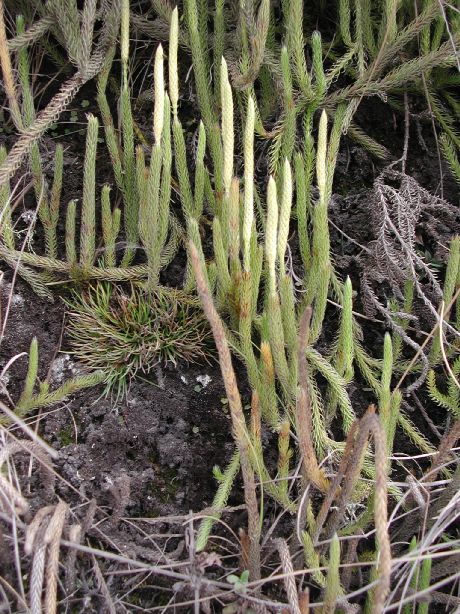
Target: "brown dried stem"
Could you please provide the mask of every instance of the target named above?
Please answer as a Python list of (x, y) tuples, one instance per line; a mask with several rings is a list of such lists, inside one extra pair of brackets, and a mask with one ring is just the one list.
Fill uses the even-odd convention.
[(443, 437), (438, 447), (437, 452), (433, 458), (431, 465), (424, 480), (425, 483), (435, 481), (440, 469), (442, 468), (447, 458), (455, 444), (460, 437), (460, 419), (458, 419), (447, 433)]
[(3, 0), (0, 0), (0, 63), (3, 75), (3, 81), (9, 105), (10, 113), (15, 125), (19, 130), (22, 126), (21, 114), (18, 102), (11, 62), (6, 34), (4, 15), (4, 4)]
[(356, 459), (355, 458), (356, 447), (355, 440), (356, 431), (359, 423), (356, 420), (352, 425), (348, 435), (343, 455), (337, 472), (323, 501), (319, 512), (316, 519), (316, 531), (314, 537), (314, 543), (318, 540), (331, 506), (336, 497), (341, 491), (341, 483), (343, 478), (348, 475), (348, 469)]
[[(344, 455), (345, 461), (341, 465), (338, 475), (339, 480), (344, 473), (345, 479), (337, 504), (337, 508), (329, 520), (324, 533), (325, 539), (330, 538), (336, 530), (346, 510), (346, 506), (352, 498), (352, 491), (359, 477), (360, 472), (369, 434), (373, 435), (375, 446), (375, 462), (376, 478), (374, 499), (374, 513), (376, 534), (379, 548), (379, 556), (378, 571), (379, 581), (374, 593), (373, 612), (378, 613), (383, 612), (386, 597), (390, 588), (391, 565), (391, 550), (387, 524), (387, 457), (385, 432), (378, 417), (375, 413), (375, 408), (371, 406), (359, 421), (354, 423), (347, 439), (347, 445)], [(315, 539), (317, 539), (320, 533), (325, 514), (329, 509), (332, 501), (328, 497), (328, 503), (320, 511), (318, 524)], [(338, 484), (334, 483), (331, 489), (338, 489)]]
[(44, 543), (49, 544), (48, 555), (48, 559), (46, 567), (46, 583), (47, 585), (45, 597), (45, 611), (48, 614), (54, 614), (57, 610), (57, 586), (60, 546), (60, 542), (67, 513), (69, 508), (67, 503), (61, 501), (56, 507), (44, 536)]
[(285, 589), (290, 607), (290, 612), (293, 614), (301, 614), (301, 612), (297, 588), (295, 580), (294, 570), (288, 544), (284, 539), (279, 538), (275, 540), (283, 569)]
[(250, 542), (249, 570), (251, 580), (260, 580), (260, 523), (254, 476), (254, 472), (250, 462), (250, 456), (249, 452), (250, 438), (247, 428), (235, 374), (233, 369), (229, 347), (222, 322), (216, 310), (204, 276), (198, 251), (191, 240), (188, 245), (192, 265), (196, 280), (197, 288), (205, 314), (211, 326), (219, 357), (219, 362), (227, 396), (232, 420), (233, 434), (240, 453), (240, 459), (244, 485), (245, 500), (248, 514), (248, 531)]

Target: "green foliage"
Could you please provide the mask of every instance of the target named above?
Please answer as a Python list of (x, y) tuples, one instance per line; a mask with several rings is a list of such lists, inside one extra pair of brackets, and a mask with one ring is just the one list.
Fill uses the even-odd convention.
[[(39, 381), (38, 377), (39, 357), (38, 343), (35, 337), (31, 343), (29, 351), (28, 364), (28, 368), (21, 395), (15, 407), (15, 411), (19, 417), (23, 417), (29, 414), (34, 410), (50, 406), (63, 401), (72, 394), (82, 389), (95, 386), (103, 380), (102, 372), (96, 372), (86, 375), (79, 375), (66, 381), (60, 386), (54, 390), (50, 391), (50, 384), (48, 380)], [(38, 392), (34, 391), (38, 385)]]
[(80, 239), (80, 266), (84, 269), (92, 265), (95, 257), (96, 214), (95, 193), (96, 169), (95, 169), (97, 146), (98, 131), (99, 125), (96, 117), (90, 115), (88, 118), (88, 124), (84, 170)]
[(214, 474), (219, 484), (212, 506), (213, 514), (203, 520), (200, 525), (196, 540), (196, 548), (197, 552), (204, 550), (209, 536), (215, 521), (220, 517), (221, 511), (226, 505), (233, 483), (240, 466), (239, 453), (235, 452), (227, 468), (223, 474), (215, 468)]
[(324, 604), (321, 610), (322, 614), (332, 614), (335, 610), (336, 603), (341, 591), (339, 574), (340, 554), (340, 543), (337, 534), (335, 534), (332, 539), (330, 546), (327, 577), (323, 600)]
[[(0, 187), (0, 213), (1, 217), (0, 230), (2, 239), (6, 247), (11, 250), (15, 250), (15, 237), (12, 222), (12, 218), (10, 202), (11, 194), (9, 182), (7, 182)], [(0, 164), (2, 164), (6, 158), (7, 154), (5, 147), (1, 144), (0, 149)]]
[(208, 80), (209, 68), (207, 64), (207, 40), (202, 38), (203, 29), (198, 28), (199, 21), (207, 20), (207, 17), (199, 13), (203, 10), (203, 4), (198, 5), (196, 0), (185, 0), (184, 5), (185, 15), (194, 65), (195, 84), (202, 117), (205, 128), (214, 165), (216, 188), (219, 192), (223, 187), (222, 167), (221, 166), (223, 158), (222, 145), (217, 123), (217, 117), (213, 103), (212, 96)]
[[(457, 282), (460, 268), (460, 237), (456, 236), (451, 240), (449, 257), (446, 269), (443, 290), (443, 301), (445, 308), (449, 308), (455, 292), (458, 286)], [(436, 334), (433, 341), (429, 356), (430, 364), (434, 365), (438, 363), (441, 357), (441, 348), (439, 334)]]
[(116, 240), (120, 231), (121, 213), (120, 209), (116, 208), (112, 212), (110, 198), (110, 186), (104, 185), (102, 189), (101, 198), (101, 215), (102, 231), (105, 248), (104, 259), (104, 266), (109, 267), (116, 267)]
[[(45, 257), (26, 251), (19, 254), (16, 249), (9, 203), (10, 188), (7, 182), (1, 189), (2, 207), (4, 211), (1, 227), (5, 245), (0, 247), (1, 256), (16, 267), (19, 258), (35, 268), (44, 269), (44, 274), (32, 272), (22, 264), (17, 268), (19, 272), (42, 295), (50, 296), (45, 286), (46, 282), (62, 276), (81, 282), (86, 279), (116, 279), (123, 280), (147, 278), (152, 289), (158, 282), (160, 270), (170, 262), (176, 253), (182, 231), (177, 219), (170, 212), (172, 151), (170, 133), (170, 109), (167, 95), (162, 106), (161, 141), (153, 145), (150, 166), (144, 165), (142, 149), (134, 150), (134, 129), (129, 92), (126, 85), (122, 90), (120, 100), (122, 132), (119, 142), (105, 93), (109, 70), (114, 56), (109, 56), (99, 79), (98, 99), (103, 119), (106, 138), (117, 186), (123, 197), (123, 209), (111, 210), (108, 185), (103, 187), (101, 195), (102, 258), (96, 259), (96, 245), (99, 241), (98, 234), (96, 179), (96, 164), (100, 126), (96, 117), (89, 114), (85, 153), (82, 206), (80, 217), (76, 200), (72, 200), (66, 207), (65, 260), (59, 259), (60, 249), (57, 234), (60, 212), (64, 161), (62, 145), (57, 144), (54, 162), (54, 180), (49, 194), (44, 180), (39, 148), (33, 144), (30, 155), (36, 197), (39, 204), (38, 215), (45, 234)], [(198, 217), (203, 206), (204, 168), (201, 164), (201, 174), (197, 172), (196, 182)], [(147, 264), (129, 267), (135, 255), (140, 237), (147, 257)], [(126, 240), (123, 258), (118, 257), (120, 240), (121, 220), (123, 220)], [(29, 92), (27, 67), (24, 59), (21, 73), (23, 92)], [(24, 114), (29, 120), (34, 112), (31, 94), (24, 99), (29, 102)], [(158, 63), (162, 81), (162, 56)], [(204, 134), (200, 148), (204, 157)], [(1, 159), (7, 158), (3, 149), (0, 153)]]
[[(413, 563), (411, 566), (411, 576), (410, 585), (414, 592), (429, 590), (432, 562), (432, 557), (426, 556), (419, 562)], [(414, 555), (420, 554), (420, 552), (417, 548), (417, 539), (414, 535), (409, 545), (409, 554)], [(423, 602), (418, 605), (417, 612), (419, 614), (428, 614), (429, 609), (429, 604)], [(410, 614), (413, 610), (413, 606), (409, 604), (403, 607), (403, 614)]]
[(460, 355), (453, 362), (451, 368), (452, 374), (449, 372), (447, 376), (447, 394), (442, 392), (438, 387), (436, 381), (436, 374), (434, 370), (430, 370), (427, 376), (427, 386), (430, 397), (435, 403), (451, 412), (456, 419), (460, 418), (460, 391), (457, 383), (460, 372)]
[(25, 381), (23, 391), (20, 398), (19, 402), (19, 406), (20, 406), (28, 401), (32, 398), (34, 388), (38, 373), (38, 342), (36, 338), (34, 338), (31, 343), (29, 351), (28, 369)]
[[(97, 11), (96, 0), (87, 0), (82, 11), (79, 11), (76, 0), (52, 0), (44, 4), (40, 1), (38, 13), (42, 16), (41, 27), (24, 32), (21, 17), (18, 21), (18, 34), (13, 48), (19, 53), (19, 80), (22, 81), (23, 109), (19, 108), (15, 79), (11, 70), (11, 62), (6, 43), (5, 30), (2, 26), (3, 50), (1, 57), (2, 67), (7, 80), (7, 93), (13, 121), (20, 135), (0, 169), (0, 185), (9, 180), (19, 168), (25, 156), (30, 153), (33, 160), (34, 174), (38, 169), (37, 143), (42, 135), (68, 106), (82, 86), (101, 70), (107, 52), (115, 42), (119, 26), (120, 12), (120, 0), (109, 0)], [(61, 84), (59, 90), (46, 107), (35, 118), (27, 86), (24, 81), (24, 70), (26, 66), (27, 46), (47, 33), (48, 29), (52, 29), (53, 35), (66, 52), (68, 59), (75, 68), (71, 77), (65, 82)], [(44, 44), (45, 48), (52, 49), (53, 58), (61, 58), (54, 45)], [(97, 16), (102, 22), (102, 27), (94, 28)], [(33, 4), (31, 14), (35, 14), (37, 7)], [(27, 126), (27, 130), (23, 130), (23, 125)], [(21, 4), (26, 7), (27, 2)]]
[(440, 136), (440, 143), (442, 151), (457, 182), (460, 183), (460, 163), (458, 159), (457, 149), (452, 139), (445, 133)]
[[(66, 275), (80, 281), (98, 274), (104, 277), (104, 268), (100, 266), (102, 262), (95, 265), (97, 233), (96, 204), (96, 160), (99, 123), (95, 116), (89, 115), (85, 154), (81, 213), (78, 217), (77, 201), (73, 200), (68, 203), (66, 211), (65, 232), (65, 261), (59, 258), (59, 246), (57, 230), (61, 208), (61, 199), (63, 176), (63, 149), (60, 144), (56, 148), (54, 163), (54, 180), (49, 197), (45, 190), (45, 184), (41, 183), (40, 174), (34, 186), (41, 185), (39, 200), (39, 217), (45, 233), (45, 257), (26, 251), (20, 253), (14, 250), (11, 232), (9, 242), (2, 247), (3, 257), (8, 256), (13, 264), (19, 260), (25, 260), (32, 266), (53, 273), (44, 279), (52, 280), (55, 274)], [(104, 203), (102, 207), (104, 248), (111, 252), (111, 262), (114, 262), (115, 244), (118, 236), (119, 224), (116, 219), (120, 215), (116, 213), (113, 221), (108, 228), (107, 189), (104, 187), (102, 199)], [(80, 216), (79, 232), (77, 237), (77, 220)], [(77, 240), (80, 245), (77, 253)]]
[[(225, 57), (228, 63), (239, 106), (244, 109), (248, 97), (254, 93), (256, 83), (260, 83), (260, 99), (255, 100), (257, 132), (271, 139), (270, 170), (278, 171), (286, 156), (291, 162), (297, 131), (298, 119), (306, 111), (312, 113), (324, 104), (332, 116), (341, 101), (352, 102), (347, 121), (348, 133), (378, 157), (385, 157), (388, 153), (358, 126), (350, 123), (363, 96), (385, 95), (390, 92), (399, 93), (400, 87), (410, 81), (422, 92), (420, 77), (440, 73), (445, 75), (456, 62), (455, 55), (446, 40), (446, 25), (435, 0), (427, 2), (419, 15), (396, 2), (373, 3), (338, 2), (339, 36), (325, 41), (317, 30), (310, 35), (305, 30), (305, 22), (315, 23), (314, 7), (310, 7), (306, 18), (301, 0), (283, 3), (279, 11), (270, 10), (270, 2), (263, 0), (257, 9), (251, 0), (233, 16), (219, 0), (211, 12), (207, 5), (193, 0), (184, 2), (185, 21), (189, 38), (188, 48), (192, 56), (198, 102), (210, 145), (216, 190), (222, 190), (222, 146), (217, 130), (217, 116), (220, 106), (221, 75), (219, 69), (221, 58)], [(260, 109), (273, 108), (273, 91), (281, 92), (277, 125), (271, 133), (262, 126)], [(422, 46), (421, 53), (415, 55), (411, 42), (421, 33), (429, 32), (431, 23), (435, 24), (432, 43)], [(208, 38), (207, 21), (207, 10), (214, 19), (214, 36)], [(213, 80), (209, 79), (208, 48), (214, 57)], [(345, 74), (345, 84), (337, 88), (334, 83), (340, 74)], [(455, 20), (454, 12), (449, 10), (449, 19)], [(401, 60), (403, 51), (411, 57)], [(231, 29), (236, 27), (236, 37)]]
[[(301, 1), (228, 3), (185, 0), (183, 21), (168, 2), (152, 0), (161, 25), (137, 14), (129, 2), (84, 2), (80, 10), (74, 0), (39, 3), (45, 23), (29, 33), (20, 17), (10, 48), (17, 54), (17, 96), (7, 92), (12, 118), (22, 132), (39, 134), (27, 46), (50, 30), (62, 43), (81, 83), (98, 72), (97, 97), (115, 184), (97, 194), (99, 119), (88, 115), (81, 208), (75, 199), (62, 207), (64, 160), (62, 144), (55, 147), (53, 184), (48, 189), (41, 150), (35, 137), (27, 147), (39, 220), (45, 234), (44, 256), (31, 251), (30, 243), (19, 248), (9, 180), (0, 185), (0, 256), (43, 295), (49, 296), (48, 282), (97, 280), (95, 284), (78, 285), (70, 305), (69, 334), (75, 356), (91, 371), (50, 392), (47, 381), (37, 384), (38, 346), (32, 341), (27, 375), (17, 409), (20, 415), (60, 400), (75, 390), (101, 382), (118, 396), (127, 392), (131, 379), (167, 362), (207, 358), (211, 333), (197, 299), (182, 290), (160, 287), (160, 273), (173, 257), (186, 234), (189, 244), (185, 290), (198, 289), (215, 336), (231, 409), (233, 433), (238, 448), (224, 472), (214, 471), (219, 484), (209, 516), (201, 520), (195, 550), (205, 550), (212, 528), (225, 508), (238, 471), (242, 471), (249, 529), (243, 549), (254, 581), (260, 578), (259, 541), (266, 494), (284, 511), (297, 514), (297, 531), (312, 582), (322, 590), (322, 612), (334, 612), (349, 587), (344, 579), (349, 553), (341, 552), (339, 535), (377, 534), (370, 556), (373, 566), (365, 577), (377, 583), (368, 594), (367, 611), (382, 612), (387, 605), (391, 567), (387, 515), (387, 486), (397, 427), (423, 452), (432, 453), (434, 448), (403, 411), (401, 381), (416, 374), (426, 380), (419, 361), (407, 362), (405, 343), (410, 346), (420, 294), (419, 277), (403, 275), (386, 312), (394, 330), (385, 334), (381, 359), (367, 354), (353, 304), (353, 288), (349, 277), (343, 283), (335, 269), (329, 229), (334, 176), (341, 138), (345, 133), (376, 156), (384, 159), (389, 152), (353, 121), (362, 98), (377, 96), (400, 108), (403, 94), (424, 92), (435, 123), (441, 128), (440, 147), (456, 179), (460, 177), (458, 154), (460, 139), (456, 126), (460, 105), (454, 92), (458, 21), (449, 7), (427, 0), (416, 15), (410, 2), (337, 1), (337, 31), (320, 32), (321, 16)], [(429, 351), (423, 354), (429, 395), (433, 401), (460, 419), (458, 334), (459, 330), (460, 239), (452, 239), (443, 287), (445, 348), (436, 330)], [(154, 69), (153, 137), (140, 131), (132, 93), (135, 71), (130, 74), (133, 29), (164, 37), (164, 22), (170, 23), (167, 89), (164, 78), (162, 45), (156, 49)], [(182, 54), (191, 53), (200, 121), (192, 157), (187, 124), (181, 122), (179, 43)], [(249, 428), (231, 365), (229, 346), (242, 363), (252, 393)], [(121, 85), (116, 84), (118, 118), (108, 98), (120, 19)], [(362, 386), (362, 377), (369, 386), (366, 397), (375, 402), (358, 422), (348, 393)], [(415, 570), (412, 590), (424, 590), (430, 586), (431, 560), (428, 556)], [(290, 605), (297, 612), (298, 591), (287, 560), (281, 559)], [(238, 593), (248, 594), (249, 571), (226, 577)], [(274, 470), (262, 440), (262, 429), (277, 445), (278, 455)], [(93, 26), (110, 4), (116, 11), (99, 29)], [(444, 349), (451, 364), (447, 377), (438, 373)], [(11, 156), (1, 147), (0, 164), (12, 172)], [(176, 191), (185, 232), (171, 206)], [(301, 264), (289, 258), (298, 241)], [(65, 213), (64, 246), (57, 229)], [(399, 488), (390, 484), (392, 497), (401, 498)], [(266, 167), (271, 174), (265, 186), (261, 180)], [(354, 504), (362, 510), (350, 521)]]
[(234, 586), (236, 592), (245, 593), (247, 589), (247, 585), (249, 581), (249, 570), (244, 570), (239, 577), (235, 574), (231, 574), (227, 577), (227, 581)]

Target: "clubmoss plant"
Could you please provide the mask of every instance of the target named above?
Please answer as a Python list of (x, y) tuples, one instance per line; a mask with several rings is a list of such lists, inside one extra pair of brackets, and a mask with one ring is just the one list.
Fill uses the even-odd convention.
[(447, 393), (446, 393), (439, 389), (436, 380), (436, 373), (433, 369), (429, 371), (427, 378), (427, 386), (430, 397), (436, 404), (452, 413), (456, 419), (460, 419), (460, 392), (458, 386), (458, 378), (460, 374), (460, 356), (459, 356), (452, 362), (451, 371), (447, 376)]
[[(82, 86), (91, 79), (101, 70), (107, 53), (116, 40), (120, 21), (120, 0), (105, 2), (99, 15), (94, 1), (85, 2), (83, 10), (79, 11), (76, 0), (65, 3), (61, 0), (53, 0), (49, 2), (40, 4), (39, 12), (46, 21), (46, 28), (40, 28), (29, 37), (24, 34), (21, 23), (18, 34), (19, 44), (12, 44), (11, 49), (23, 56), (27, 51), (27, 45), (39, 36), (43, 36), (52, 25), (53, 34), (64, 49), (74, 69), (74, 74), (60, 86), (59, 91), (42, 111), (36, 117), (28, 118), (20, 108), (18, 97), (18, 88), (11, 67), (10, 48), (7, 41), (2, 2), (0, 16), (0, 45), (2, 49), (0, 60), (7, 88), (7, 93), (11, 115), (17, 129), (22, 132), (0, 168), (0, 186), (9, 180), (19, 168), (24, 158), (38, 142), (41, 136), (68, 106)], [(102, 28), (94, 28), (97, 17), (102, 17)], [(19, 64), (24, 67), (23, 58), (19, 58)], [(20, 78), (24, 77), (21, 68), (18, 72)], [(36, 12), (37, 6), (33, 6), (32, 15)], [(23, 130), (25, 124), (28, 130)]]
[[(0, 186), (2, 257), (38, 288), (55, 279), (129, 281), (125, 286), (107, 283), (81, 284), (70, 304), (69, 334), (75, 354), (91, 371), (50, 393), (48, 383), (37, 383), (38, 347), (32, 343), (27, 378), (17, 407), (20, 415), (60, 399), (71, 391), (101, 381), (117, 396), (125, 393), (133, 376), (147, 374), (162, 363), (206, 358), (212, 326), (228, 400), (236, 449), (225, 471), (214, 471), (219, 484), (211, 510), (199, 527), (195, 550), (203, 551), (241, 469), (248, 524), (240, 532), (241, 576), (234, 586), (247, 596), (261, 575), (262, 528), (267, 524), (267, 495), (280, 512), (295, 515), (297, 545), (302, 545), (307, 582), (321, 593), (321, 611), (352, 610), (346, 596), (353, 584), (349, 572), (364, 547), (370, 552), (360, 563), (360, 586), (368, 581), (365, 611), (379, 613), (396, 606), (397, 590), (390, 592), (391, 572), (404, 562), (405, 546), (420, 527), (437, 528), (458, 487), (458, 468), (445, 492), (419, 504), (419, 513), (405, 513), (393, 561), (389, 534), (396, 519), (387, 520), (388, 495), (405, 504), (404, 486), (391, 482), (393, 448), (397, 426), (425, 453), (435, 450), (404, 412), (401, 383), (407, 375), (427, 382), (431, 398), (458, 418), (460, 241), (453, 239), (443, 286), (414, 248), (418, 214), (436, 208), (452, 211), (392, 165), (376, 179), (373, 205), (379, 233), (371, 251), (380, 274), (392, 272), (393, 299), (379, 308), (392, 330), (384, 335), (380, 359), (365, 352), (362, 331), (353, 309), (352, 280), (342, 281), (334, 266), (329, 229), (335, 167), (342, 135), (347, 133), (381, 158), (388, 152), (354, 124), (356, 111), (363, 97), (386, 96), (397, 109), (409, 82), (415, 91), (425, 89), (434, 117), (442, 129), (441, 146), (455, 174), (458, 138), (452, 118), (459, 111), (449, 70), (457, 61), (458, 27), (449, 37), (448, 23), (459, 25), (450, 11), (445, 21), (442, 2), (427, 0), (417, 15), (410, 3), (338, 0), (338, 30), (333, 40), (313, 29), (314, 13), (304, 14), (304, 3), (242, 0), (231, 12), (229, 3), (216, 0), (209, 20), (209, 1), (184, 0), (184, 21), (166, 1), (153, 0), (154, 10), (171, 25), (168, 58), (168, 96), (165, 85), (163, 45), (157, 46), (154, 63), (153, 130), (144, 136), (135, 125), (130, 76), (130, 30), (140, 26), (158, 34), (159, 27), (142, 18), (123, 0), (121, 8), (121, 72), (118, 129), (106, 93), (117, 48), (111, 39), (98, 81), (98, 100), (116, 187), (102, 187), (100, 213), (96, 187), (99, 122), (93, 115), (88, 120), (82, 203), (71, 201), (66, 210), (65, 246), (59, 243), (57, 234), (63, 169), (62, 150), (56, 149), (54, 183), (48, 195), (39, 150), (34, 140), (28, 147), (39, 219), (45, 234), (44, 257), (18, 247), (9, 183)], [(12, 80), (10, 58), (2, 55), (9, 108), (18, 128), (33, 132), (38, 120), (33, 103), (23, 22), (17, 22), (18, 81)], [(91, 61), (96, 2), (90, 0), (80, 9), (67, 1), (69, 16), (60, 17), (70, 59), (80, 72)], [(178, 44), (192, 53), (197, 101), (203, 120), (198, 126), (194, 166), (188, 154), (188, 135), (180, 119)], [(181, 290), (159, 287), (160, 271), (177, 250), (182, 230), (171, 208), (172, 187), (177, 190), (188, 240), (187, 291), (196, 286), (205, 314), (197, 301)], [(275, 539), (290, 609), (299, 613), (301, 600), (287, 539)], [(417, 301), (424, 302), (436, 323), (432, 343), (410, 345)], [(460, 432), (459, 420), (443, 437), (424, 482), (427, 488), (444, 466)], [(375, 402), (358, 420), (350, 398), (363, 377)], [(232, 363), (232, 350), (247, 371), (252, 404), (244, 408)], [(430, 586), (431, 558), (412, 563), (414, 592)], [(267, 140), (268, 178), (259, 182), (257, 135)], [(442, 323), (420, 282), (425, 274), (442, 306)], [(437, 371), (446, 366), (450, 378), (446, 392)], [(408, 364), (405, 345), (422, 352)], [(263, 445), (268, 440), (275, 442), (275, 463)], [(62, 1), (50, 0), (46, 6), (54, 16)], [(289, 258), (299, 239), (300, 262)], [(362, 276), (360, 290), (365, 299), (366, 278)], [(0, 149), (0, 164), (8, 156)]]
[[(264, 0), (256, 7), (254, 2), (247, 0), (235, 11), (219, 0), (212, 7), (196, 0), (188, 0), (184, 4), (185, 19), (178, 33), (184, 48), (192, 54), (196, 92), (210, 148), (216, 190), (220, 193), (222, 188), (222, 147), (217, 128), (217, 117), (220, 108), (221, 76), (219, 68), (222, 56), (226, 58), (238, 108), (245, 110), (248, 97), (254, 96), (257, 133), (270, 140), (270, 170), (274, 173), (282, 168), (286, 156), (291, 163), (299, 120), (305, 112), (313, 114), (320, 108), (326, 108), (329, 116), (333, 117), (340, 102), (353, 103), (349, 109), (346, 123), (349, 135), (379, 158), (385, 158), (389, 153), (356, 123), (353, 116), (363, 98), (379, 95), (400, 111), (402, 106), (400, 89), (409, 82), (414, 90), (424, 93), (424, 79), (437, 116), (444, 121), (449, 137), (455, 135), (455, 118), (458, 114), (458, 102), (449, 88), (458, 83), (454, 47), (458, 37), (458, 16), (454, 9), (440, 7), (435, 0), (428, 0), (419, 11), (403, 3), (392, 2), (359, 4), (343, 0), (336, 4), (338, 26), (336, 34), (331, 41), (313, 29), (323, 16), (314, 6), (305, 11), (302, 0), (283, 2), (277, 10)], [(160, 18), (172, 22), (171, 8), (166, 11), (162, 2), (156, 9)], [(214, 59), (213, 72), (206, 53), (209, 48)], [(424, 43), (418, 48), (412, 42), (420, 35)], [(273, 112), (277, 118), (275, 126), (265, 127), (273, 118)], [(214, 28), (213, 37), (208, 30), (212, 21)], [(341, 85), (337, 88), (337, 78), (341, 76)]]
[[(56, 147), (53, 185), (49, 192), (44, 175), (39, 145), (34, 140), (30, 145), (30, 159), (39, 218), (45, 233), (45, 255), (18, 248), (12, 229), (13, 221), (8, 200), (10, 189), (8, 181), (3, 182), (1, 195), (3, 215), (0, 224), (5, 241), (0, 247), (0, 256), (12, 266), (17, 266), (19, 273), (43, 296), (52, 297), (46, 286), (49, 281), (64, 280), (83, 281), (93, 279), (129, 280), (147, 278), (152, 289), (158, 282), (160, 269), (170, 262), (177, 250), (182, 232), (180, 225), (170, 211), (172, 154), (171, 147), (169, 102), (164, 90), (162, 51), (158, 51), (154, 74), (156, 98), (154, 113), (154, 126), (155, 142), (150, 155), (150, 164), (146, 164), (142, 147), (135, 148), (135, 128), (127, 79), (127, 64), (126, 60), (129, 31), (129, 8), (125, 2), (122, 33), (123, 71), (120, 99), (121, 137), (119, 141), (106, 95), (106, 88), (115, 50), (113, 43), (104, 61), (98, 84), (98, 99), (116, 184), (123, 197), (123, 207), (112, 210), (108, 186), (103, 187), (101, 195), (101, 210), (102, 242), (99, 237), (98, 200), (96, 186), (98, 142), (100, 138), (98, 118), (88, 115), (81, 211), (76, 200), (69, 202), (66, 212), (65, 258), (61, 260), (62, 248), (57, 239), (57, 228), (61, 212), (66, 209), (61, 205), (62, 182), (64, 161), (62, 145)], [(18, 49), (21, 122), (28, 127), (32, 125), (36, 116), (30, 82), (28, 52), (24, 45)], [(71, 55), (77, 63), (86, 61), (90, 33), (85, 31), (84, 50), (75, 47)], [(148, 263), (130, 267), (139, 246), (143, 248)], [(92, 17), (89, 7), (81, 17), (89, 30)], [(23, 20), (18, 18), (18, 36), (24, 32)], [(2, 149), (0, 159), (6, 163), (9, 158)], [(42, 270), (43, 274), (32, 271), (27, 267)], [(72, 11), (69, 19), (77, 18)]]
[(93, 371), (92, 373), (79, 375), (69, 379), (56, 389), (50, 391), (50, 383), (47, 379), (40, 381), (38, 377), (39, 357), (38, 341), (35, 337), (30, 344), (28, 360), (28, 368), (22, 392), (15, 406), (15, 413), (20, 417), (24, 417), (37, 409), (47, 407), (63, 401), (72, 394), (77, 392), (83, 389), (93, 387), (103, 381), (103, 373), (100, 371)]

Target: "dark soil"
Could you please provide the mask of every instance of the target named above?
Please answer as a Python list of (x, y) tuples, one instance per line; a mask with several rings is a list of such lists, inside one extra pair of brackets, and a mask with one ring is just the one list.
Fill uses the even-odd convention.
[[(60, 452), (55, 468), (84, 498), (106, 501), (110, 486), (123, 474), (129, 477), (131, 489), (127, 511), (128, 515), (149, 516), (173, 514), (201, 509), (211, 503), (215, 489), (212, 470), (214, 464), (224, 467), (234, 448), (230, 433), (230, 418), (223, 402), (225, 394), (218, 365), (204, 363), (200, 365), (179, 365), (177, 369), (170, 367), (163, 368), (161, 386), (156, 382), (133, 381), (126, 398), (119, 401), (103, 396), (103, 386), (81, 392), (57, 409), (46, 412), (40, 420), (40, 430), (47, 441)], [(1, 367), (13, 355), (28, 351), (31, 339), (37, 337), (40, 354), (40, 378), (50, 377), (53, 385), (58, 385), (79, 370), (70, 355), (60, 350), (65, 306), (58, 300), (53, 305), (38, 299), (24, 283), (17, 281), (1, 351)], [(22, 356), (9, 370), (8, 392), (17, 399), (27, 370), (27, 358)], [(61, 486), (60, 495), (67, 500), (72, 493)], [(2, 304), (6, 305), (8, 285), (3, 285)], [(199, 383), (200, 376), (211, 378), (206, 387)]]
[[(215, 464), (224, 469), (234, 450), (228, 408), (218, 365), (214, 362), (194, 365), (179, 364), (177, 368), (163, 368), (160, 387), (156, 381), (133, 381), (126, 399), (117, 401), (103, 396), (103, 386), (82, 391), (33, 419), (29, 424), (38, 426), (41, 436), (60, 453), (52, 465), (58, 476), (50, 490), (46, 474), (35, 470), (28, 479), (28, 459), (16, 459), (16, 466), (32, 515), (45, 505), (55, 503), (56, 495), (71, 506), (79, 522), (83, 522), (93, 500), (96, 505), (94, 526), (86, 532), (95, 547), (116, 551), (126, 557), (155, 564), (178, 560), (184, 551), (184, 521), (191, 510), (197, 513), (211, 504), (216, 490), (212, 469)], [(66, 339), (61, 340), (64, 306), (59, 299), (50, 304), (37, 298), (26, 284), (17, 279), (0, 356), (0, 371), (12, 356), (28, 351), (31, 339), (37, 337), (40, 350), (39, 378), (49, 377), (54, 388), (80, 370), (66, 351)], [(78, 612), (95, 613), (105, 611), (105, 605), (93, 583), (93, 573), (88, 569), (88, 582), (73, 597)], [(8, 393), (16, 400), (19, 396), (27, 369), (26, 356), (18, 359), (7, 372)], [(163, 603), (163, 594), (157, 584), (154, 589), (141, 586), (133, 597), (135, 604), (149, 606)], [(14, 552), (6, 547), (0, 559), (2, 577), (14, 584)], [(126, 580), (115, 580), (110, 591), (124, 593)], [(1, 305), (6, 306), (9, 284), (2, 286)], [(229, 504), (241, 504), (237, 488)], [(87, 573), (81, 568), (79, 577)]]

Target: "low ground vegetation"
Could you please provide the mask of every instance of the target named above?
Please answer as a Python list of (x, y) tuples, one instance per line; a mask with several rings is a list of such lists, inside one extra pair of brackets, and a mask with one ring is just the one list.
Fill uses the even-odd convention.
[[(183, 0), (177, 7), (167, 0), (64, 0), (0, 2), (0, 55), (3, 103), (0, 152), (1, 368), (0, 585), (5, 611), (58, 612), (202, 611), (207, 612), (423, 612), (460, 609), (458, 562), (460, 395), (460, 218), (458, 209), (459, 159), (460, 10), (444, 0), (418, 2), (342, 0), (330, 3)], [(40, 311), (39, 331), (53, 309), (64, 318), (51, 354), (28, 324)]]

